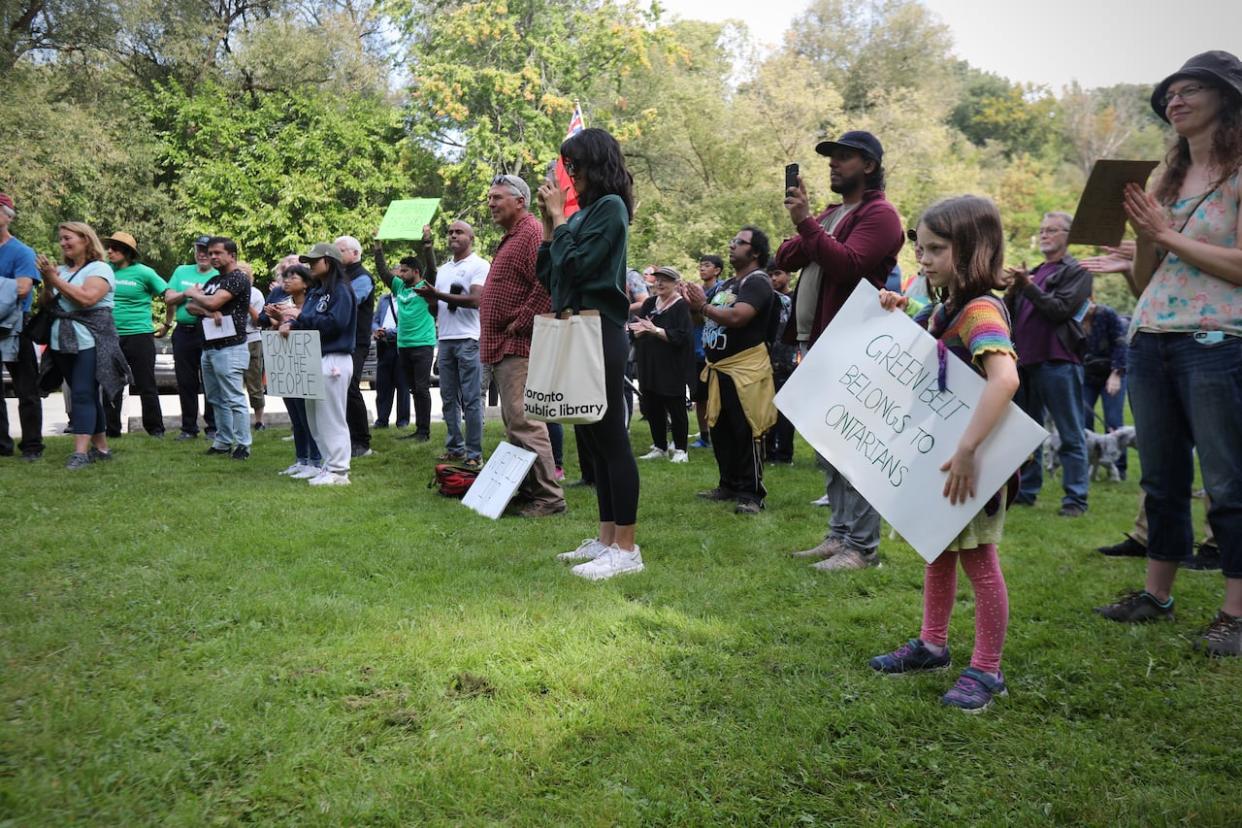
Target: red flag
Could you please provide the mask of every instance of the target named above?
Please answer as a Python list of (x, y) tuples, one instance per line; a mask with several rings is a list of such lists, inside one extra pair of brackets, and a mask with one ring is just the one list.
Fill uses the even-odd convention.
[[(555, 176), (558, 187), (567, 192), (564, 213), (566, 219), (580, 209), (577, 200), (577, 194), (573, 187), (572, 180), (564, 169), (562, 159), (558, 156), (555, 166)], [(579, 105), (575, 102), (575, 108), (565, 137), (568, 138), (584, 129), (584, 122)]]

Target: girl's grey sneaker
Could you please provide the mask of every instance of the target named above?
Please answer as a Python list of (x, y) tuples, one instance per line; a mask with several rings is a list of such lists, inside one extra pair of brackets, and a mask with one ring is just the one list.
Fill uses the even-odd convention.
[(1145, 622), (1155, 620), (1173, 620), (1173, 598), (1169, 599), (1167, 603), (1162, 604), (1152, 595), (1145, 590), (1124, 592), (1115, 603), (1095, 608), (1095, 612), (1111, 620), (1127, 623)]
[(994, 698), (1007, 696), (1007, 690), (1002, 673), (995, 678), (972, 667), (968, 667), (961, 675), (954, 687), (941, 698), (943, 704), (960, 709), (968, 713), (979, 713), (991, 706)]
[(1220, 611), (1214, 620), (1206, 629), (1199, 645), (1211, 656), (1228, 656), (1237, 657), (1242, 656), (1242, 617), (1235, 617)]
[(111, 451), (105, 452), (99, 450), (93, 446), (91, 446), (88, 452), (88, 456), (91, 462), (104, 462), (113, 460), (113, 456)]
[(895, 675), (919, 671), (930, 671), (946, 669), (952, 663), (948, 646), (939, 655), (930, 650), (921, 639), (915, 638), (907, 642), (893, 652), (872, 658), (868, 663), (871, 668), (884, 674)]
[(65, 468), (69, 470), (77, 470), (82, 469), (90, 465), (92, 461), (88, 454), (84, 453), (72, 453), (66, 463)]

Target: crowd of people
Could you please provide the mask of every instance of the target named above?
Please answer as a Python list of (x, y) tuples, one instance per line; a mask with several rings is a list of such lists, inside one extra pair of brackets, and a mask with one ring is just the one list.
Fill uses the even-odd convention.
[[(1242, 62), (1224, 51), (1198, 55), (1155, 87), (1150, 104), (1176, 135), (1151, 194), (1130, 184), (1122, 204), (1136, 239), (1079, 262), (1068, 254), (1071, 214), (1044, 214), (1037, 239), (1044, 261), (1033, 270), (1005, 268), (1002, 220), (993, 202), (981, 196), (949, 197), (929, 206), (909, 229), (885, 194), (885, 154), (879, 137), (853, 130), (813, 148), (828, 159), (835, 203), (816, 214), (800, 177), (784, 194), (792, 232), (777, 245), (755, 224), (737, 228), (724, 258), (704, 253), (694, 282), (671, 266), (628, 267), (628, 229), (634, 213), (633, 180), (617, 140), (599, 128), (576, 132), (559, 149), (579, 209), (567, 207), (567, 193), (549, 178), (534, 193), (520, 176), (496, 175), (486, 196), (491, 218), (504, 232), (488, 263), (474, 251), (475, 229), (460, 219), (449, 224), (446, 261), (437, 261), (430, 227), (416, 250), (390, 271), (379, 243), (372, 250), (382, 297), (355, 238), (344, 236), (281, 261), (268, 297), (261, 296), (232, 239), (216, 236), (194, 240), (195, 263), (179, 267), (166, 281), (139, 261), (139, 243), (119, 230), (101, 241), (90, 226), (71, 221), (59, 226), (60, 265), (34, 253), (8, 232), (18, 213), (9, 195), (0, 199), (0, 321), (11, 320), (0, 348), (18, 397), (24, 459), (42, 456), (39, 390), (67, 383), (74, 441), (70, 470), (110, 459), (108, 436), (119, 434), (119, 395), (128, 383), (142, 399), (142, 427), (161, 437), (164, 423), (154, 388), (152, 340), (171, 329), (182, 413), (179, 440), (197, 436), (200, 386), (211, 453), (246, 461), (263, 414), (258, 330), (320, 332), (324, 399), (286, 400), (294, 435), (294, 462), (282, 473), (320, 485), (348, 485), (351, 460), (370, 455), (371, 428), (412, 422), (411, 440), (430, 440), (430, 375), (437, 360), (447, 437), (441, 461), (480, 468), (484, 401), (489, 384), (498, 391), (506, 441), (535, 453), (533, 468), (517, 493), (523, 518), (563, 514), (562, 428), (527, 417), (523, 403), (536, 315), (569, 310), (599, 312), (607, 408), (599, 422), (573, 426), (584, 478), (597, 492), (598, 532), (559, 557), (584, 578), (603, 579), (645, 568), (637, 535), (640, 460), (688, 463), (693, 449), (713, 449), (718, 485), (698, 495), (752, 516), (766, 509), (765, 465), (793, 462), (793, 429), (773, 399), (863, 280), (879, 289), (882, 308), (909, 314), (942, 344), (940, 359), (960, 359), (985, 378), (985, 389), (945, 471), (944, 495), (952, 504), (978, 498), (981, 511), (926, 571), (920, 635), (869, 663), (887, 674), (948, 667), (947, 631), (960, 561), (976, 594), (976, 644), (970, 663), (943, 701), (972, 712), (1007, 692), (1000, 662), (1008, 623), (1008, 596), (998, 554), (1007, 508), (1035, 504), (1046, 470), (1039, 450), (1021, 466), (1013, 493), (977, 491), (977, 453), (1012, 401), (1055, 433), (1063, 490), (1058, 516), (1071, 521), (1089, 509), (1088, 441), (1098, 422), (1104, 432), (1121, 431), (1129, 393), (1142, 469), (1139, 524), (1124, 542), (1101, 552), (1148, 557), (1146, 586), (1097, 609), (1105, 619), (1132, 622), (1173, 618), (1172, 586), (1179, 566), (1222, 570), (1226, 596), (1200, 643), (1214, 655), (1242, 655), (1242, 431), (1232, 419), (1242, 402)], [(791, 554), (826, 572), (879, 566), (881, 516), (827, 457), (817, 456), (831, 513), (821, 542)], [(1138, 301), (1130, 318), (1092, 300), (1094, 275), (1122, 272)], [(1201, 463), (1210, 535), (1195, 556), (1190, 511), (1195, 455)], [(377, 351), (377, 420), (370, 424), (358, 381), (373, 340)], [(634, 392), (651, 434), (651, 450), (635, 459), (629, 437)], [(891, 291), (898, 253), (911, 243), (920, 270), (903, 291)], [(157, 331), (151, 321), (151, 302), (162, 295), (167, 315)], [(40, 316), (30, 316), (35, 285), (41, 288)], [(0, 453), (14, 453), (5, 420)], [(41, 368), (35, 342), (50, 345)], [(693, 406), (699, 434), (688, 433)]]

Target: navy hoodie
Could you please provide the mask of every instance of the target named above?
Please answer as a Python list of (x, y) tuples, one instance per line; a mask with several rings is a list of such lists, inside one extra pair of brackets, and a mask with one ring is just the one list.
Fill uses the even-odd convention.
[(354, 293), (349, 282), (342, 280), (329, 290), (318, 286), (308, 292), (300, 316), (294, 321), (293, 330), (318, 330), (321, 335), (321, 354), (352, 354), (355, 348), (357, 309)]

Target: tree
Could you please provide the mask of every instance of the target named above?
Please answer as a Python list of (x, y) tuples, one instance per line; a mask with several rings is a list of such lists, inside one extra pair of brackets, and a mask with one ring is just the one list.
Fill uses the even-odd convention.
[(413, 139), (442, 158), (441, 168), (447, 205), (482, 228), (490, 228), (483, 195), (492, 176), (502, 172), (537, 180), (555, 157), (577, 99), (582, 101), (590, 119), (594, 104), (644, 61), (652, 34), (633, 7), (591, 0), (511, 0), (495, 3), (448, 1), (436, 4), (434, 16), (420, 17), (412, 7), (403, 18), (406, 29), (415, 32), (408, 118)]
[(842, 92), (846, 111), (852, 113), (867, 108), (872, 93), (917, 89), (942, 96), (949, 83), (952, 64), (948, 54), (952, 44), (948, 28), (916, 0), (812, 0), (806, 11), (795, 19), (787, 35), (787, 43), (816, 66), (825, 79)]
[(1069, 159), (1087, 175), (1097, 159), (1118, 157), (1157, 158), (1163, 156), (1163, 123), (1156, 118), (1147, 99), (1150, 89), (1134, 85), (1121, 85), (1093, 90), (1084, 90), (1075, 82), (1065, 93), (1060, 102)]
[(168, 125), (158, 134), (163, 146), (161, 164), (176, 180), (175, 192), (180, 238), (206, 232), (226, 234), (236, 239), (245, 257), (257, 262), (270, 263), (315, 241), (329, 240), (341, 234), (372, 238), (388, 202), (421, 189), (435, 191), (435, 181), (412, 181), (401, 148), (407, 137), (398, 112), (377, 99), (358, 97), (343, 100), (318, 91), (232, 92), (218, 85), (202, 86), (192, 98), (174, 84), (157, 93), (152, 103), (154, 121)]

